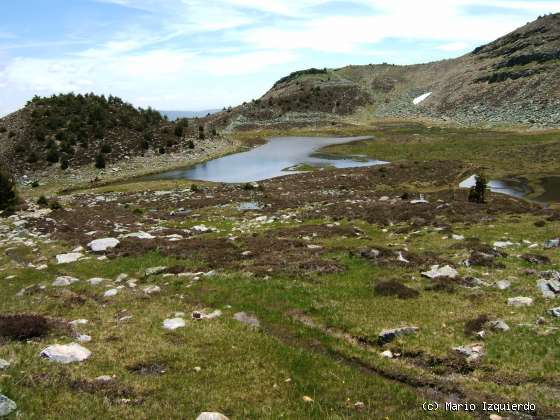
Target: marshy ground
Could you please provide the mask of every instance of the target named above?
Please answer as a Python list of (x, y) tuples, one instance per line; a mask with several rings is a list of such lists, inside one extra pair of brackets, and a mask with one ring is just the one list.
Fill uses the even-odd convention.
[[(513, 134), (511, 143), (500, 140), (503, 133), (472, 133), (476, 146), (446, 149), (443, 130), (394, 125), (372, 133), (381, 141), (335, 146), (328, 152), (345, 151), (397, 162), (381, 167), (314, 171), (247, 185), (210, 184), (175, 181), (134, 182), (81, 191), (59, 198), (63, 208), (52, 211), (34, 206), (0, 223), (0, 274), (3, 299), (0, 303), (0, 357), (11, 364), (0, 372), (0, 388), (26, 418), (194, 418), (202, 411), (219, 411), (232, 419), (261, 418), (384, 418), (397, 419), (426, 418), (423, 401), (532, 402), (537, 410), (501, 415), (528, 418), (556, 418), (560, 417), (559, 320), (548, 311), (560, 305), (538, 287), (538, 281), (554, 276), (560, 262), (560, 249), (543, 246), (560, 234), (560, 214), (557, 210), (498, 194), (490, 194), (486, 204), (468, 203), (467, 192), (456, 188), (460, 180), (491, 164), (497, 175), (505, 175), (507, 165), (540, 149), (540, 161), (519, 160), (520, 173), (553, 172), (557, 163), (549, 160), (549, 151), (558, 147), (558, 138), (546, 133), (536, 137)], [(81, 363), (57, 364), (38, 355), (47, 345), (73, 343), (83, 335), (92, 337), (81, 343), (92, 355)], [(488, 418), (490, 412), (432, 412), (434, 418)], [(99, 238), (118, 238), (118, 246), (94, 253), (87, 244)], [(433, 279), (421, 275), (436, 265), (447, 266), (457, 273)], [(172, 330), (163, 328), (164, 320), (183, 319), (186, 326)], [(78, 253), (74, 262), (57, 265), (57, 254)], [(414, 326), (406, 334), (380, 335), (383, 331)], [(449, 141), (463, 145), (461, 134), (449, 129)], [(62, 275), (75, 279), (65, 286), (52, 285)], [(520, 306), (509, 298), (531, 297), (532, 303)], [(485, 150), (501, 150), (501, 155), (487, 156)]]

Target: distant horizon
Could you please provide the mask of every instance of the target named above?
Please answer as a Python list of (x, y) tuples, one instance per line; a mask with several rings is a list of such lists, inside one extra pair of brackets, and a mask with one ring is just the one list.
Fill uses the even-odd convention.
[(294, 2), (275, 0), (165, 0), (49, 0), (25, 0), (4, 4), (0, 21), (0, 115), (6, 115), (20, 108), (35, 95), (44, 96), (68, 92), (116, 95), (138, 107), (161, 109), (195, 110), (220, 109), (259, 98), (279, 79), (294, 71), (315, 67), (339, 68), (348, 65), (391, 63), (396, 65), (424, 63), (461, 56), (518, 28), (542, 15), (560, 10), (560, 0), (458, 0), (418, 2), (411, 0), (301, 0)]
[[(212, 113), (219, 112), (222, 108), (215, 108), (211, 109), (189, 110), (184, 110), (176, 109), (172, 110), (168, 109), (167, 110), (161, 109), (155, 109), (163, 115), (168, 115), (168, 119), (170, 114), (192, 114), (194, 118), (194, 116), (202, 116), (202, 114), (206, 115), (208, 113)], [(4, 114), (0, 113), (0, 118), (4, 118), (4, 117), (9, 115), (14, 112), (17, 112), (17, 110), (12, 112), (6, 113)], [(124, 100), (126, 98), (120, 98)]]

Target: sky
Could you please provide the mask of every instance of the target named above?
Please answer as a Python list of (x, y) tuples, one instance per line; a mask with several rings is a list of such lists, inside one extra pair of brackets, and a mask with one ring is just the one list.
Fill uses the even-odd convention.
[(262, 95), (280, 78), (294, 71), (311, 67), (334, 68), (352, 64), (384, 63), (411, 64), (457, 57), (510, 32), (543, 14), (560, 12), (560, 1), (543, 0), (0, 0), (0, 116), (17, 110), (36, 94), (42, 96), (65, 92), (113, 94), (137, 106), (168, 110), (202, 110), (234, 106)]

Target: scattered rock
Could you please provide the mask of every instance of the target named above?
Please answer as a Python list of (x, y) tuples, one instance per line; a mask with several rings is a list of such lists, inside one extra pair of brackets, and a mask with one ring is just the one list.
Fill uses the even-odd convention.
[(171, 318), (173, 319), (168, 319), (164, 320), (163, 324), (163, 328), (167, 329), (168, 330), (174, 330), (185, 327), (186, 325), (185, 320), (181, 318)]
[(114, 248), (121, 242), (117, 239), (115, 238), (101, 238), (103, 239), (98, 239), (88, 243), (88, 247), (94, 252), (102, 252), (112, 248)]
[(102, 375), (95, 378), (95, 381), (101, 383), (108, 383), (113, 381), (115, 379), (111, 376), (107, 375)]
[(159, 286), (155, 285), (152, 285), (145, 287), (143, 290), (144, 293), (148, 295), (159, 293), (161, 292), (161, 288)]
[(191, 228), (191, 230), (198, 234), (212, 232), (215, 230), (204, 225), (196, 225)]
[(87, 359), (91, 356), (91, 351), (80, 345), (75, 343), (65, 345), (53, 345), (48, 347), (41, 351), (40, 355), (53, 361), (64, 364), (83, 361)]
[(478, 266), (500, 268), (505, 268), (505, 264), (496, 262), (496, 255), (494, 254), (478, 251), (473, 251), (469, 257), (465, 262), (465, 266)]
[(116, 283), (119, 283), (123, 281), (128, 279), (129, 277), (129, 275), (125, 273), (122, 273), (118, 275), (115, 280)]
[(9, 415), (11, 413), (17, 409), (17, 407), (16, 403), (4, 395), (0, 393), (0, 417), (4, 417)]
[(556, 238), (558, 239), (554, 239), (545, 241), (544, 246), (545, 249), (559, 248), (560, 246), (560, 238)]
[(408, 327), (403, 327), (392, 329), (387, 329), (380, 332), (378, 336), (378, 340), (380, 344), (385, 344), (390, 342), (400, 336), (414, 334), (420, 329), (414, 326), (406, 326)]
[(463, 356), (465, 356), (467, 361), (470, 362), (476, 361), (481, 358), (484, 354), (484, 349), (483, 345), (479, 344), (472, 344), (474, 345), (457, 347), (453, 348), (453, 351)]
[(92, 340), (92, 337), (88, 335), (82, 334), (81, 334), (76, 337), (77, 341), (84, 343), (89, 342)]
[(381, 356), (385, 358), (390, 358), (391, 360), (394, 356), (392, 352), (393, 351), (388, 350), (381, 352)]
[(556, 307), (556, 308), (549, 309), (549, 313), (554, 316), (560, 318), (560, 307)]
[(556, 280), (539, 279), (537, 282), (537, 286), (542, 293), (545, 298), (555, 298), (560, 292), (560, 282)]
[(168, 270), (168, 267), (162, 266), (158, 266), (160, 267), (152, 267), (145, 270), (145, 277), (153, 276), (161, 274)]
[(466, 287), (473, 288), (482, 287), (486, 287), (490, 286), (490, 284), (478, 278), (474, 277), (465, 277), (463, 280), (463, 285)]
[(496, 283), (496, 287), (501, 290), (505, 290), (511, 287), (511, 282), (508, 280), (501, 280), (497, 282)]
[(79, 279), (69, 276), (59, 276), (53, 281), (52, 286), (59, 287), (63, 287), (68, 286), (74, 283), (79, 282)]
[(307, 396), (303, 396), (303, 398), (302, 398), (304, 402), (310, 403), (314, 401), (311, 397)]
[(192, 318), (197, 320), (206, 319), (213, 319), (222, 316), (222, 311), (220, 310), (216, 310), (210, 313), (206, 313), (205, 311), (195, 311), (191, 313)]
[(0, 360), (0, 370), (3, 370), (8, 368), (11, 364), (7, 360), (1, 359)]
[(220, 413), (216, 412), (203, 412), (195, 419), (198, 420), (229, 420), (229, 418)]
[(453, 279), (457, 277), (459, 273), (455, 269), (448, 265), (441, 267), (438, 265), (433, 265), (430, 271), (420, 273), (424, 276), (428, 278), (433, 279), (440, 277), (448, 277)]
[(79, 325), (86, 325), (90, 322), (86, 319), (76, 319), (78, 320), (74, 320), (70, 322), (69, 323), (69, 324), (75, 327)]
[(106, 297), (113, 297), (117, 295), (119, 291), (118, 289), (114, 288), (106, 291), (103, 296)]
[(509, 298), (507, 302), (509, 306), (529, 306), (533, 304), (533, 299), (529, 297), (516, 297), (512, 298)]
[(130, 233), (123, 236), (126, 238), (134, 238), (147, 240), (156, 238), (155, 237), (149, 233), (143, 231), (139, 231), (139, 232)]
[(542, 265), (546, 264), (550, 264), (551, 262), (550, 258), (546, 256), (535, 254), (523, 254), (520, 258), (532, 264)]
[(255, 317), (249, 315), (244, 312), (239, 312), (235, 314), (234, 314), (233, 318), (238, 321), (248, 325), (254, 328), (259, 328), (260, 324), (259, 320)]
[(363, 402), (359, 401), (354, 404), (355, 409), (360, 410), (361, 410), (365, 409), (365, 404)]
[(65, 264), (72, 263), (77, 261), (83, 257), (83, 254), (79, 252), (71, 252), (73, 253), (61, 254), (60, 254), (56, 256), (57, 264)]
[(510, 327), (503, 320), (497, 319), (499, 320), (488, 321), (488, 325), (492, 330), (504, 332), (509, 331)]
[(497, 241), (492, 245), (496, 248), (505, 248), (510, 247), (515, 245), (517, 245), (510, 241)]
[(94, 285), (98, 285), (105, 281), (105, 279), (101, 278), (92, 278), (87, 281), (90, 285), (96, 286)]

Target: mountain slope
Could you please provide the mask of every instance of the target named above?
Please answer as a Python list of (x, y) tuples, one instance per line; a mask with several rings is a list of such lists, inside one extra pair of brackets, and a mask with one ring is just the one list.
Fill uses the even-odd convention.
[[(466, 123), (516, 124), (548, 126), (560, 126), (560, 13), (540, 18), (489, 44), (479, 47), (469, 54), (455, 59), (409, 66), (381, 65), (350, 66), (339, 69), (312, 69), (294, 73), (280, 80), (259, 100), (217, 114), (212, 117), (215, 124), (232, 129), (245, 129), (257, 127), (307, 124), (319, 121), (336, 121), (355, 114), (376, 117), (417, 117), (450, 120)], [(432, 92), (429, 96), (417, 105), (413, 103), (414, 98)]]

